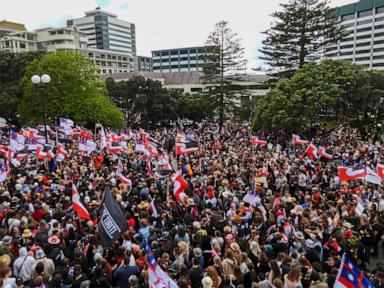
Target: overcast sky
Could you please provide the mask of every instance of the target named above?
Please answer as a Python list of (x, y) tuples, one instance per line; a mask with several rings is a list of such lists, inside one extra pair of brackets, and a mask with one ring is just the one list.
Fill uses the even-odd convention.
[[(93, 10), (97, 5), (110, 12), (117, 14), (120, 19), (135, 23), (136, 27), (137, 55), (151, 56), (151, 50), (204, 45), (206, 38), (214, 28), (214, 24), (221, 20), (226, 20), (234, 31), (238, 33), (245, 48), (245, 55), (249, 62), (248, 68), (258, 67), (262, 64), (257, 58), (260, 46), (264, 36), (260, 33), (269, 28), (272, 19), (269, 14), (279, 9), (279, 3), (288, 2), (287, 0), (161, 0), (0, 0), (0, 20), (6, 20), (25, 24), (28, 30), (49, 26), (57, 27), (66, 25), (66, 20), (72, 18), (83, 17), (84, 11)], [(357, 0), (330, 0), (331, 7), (357, 2)]]

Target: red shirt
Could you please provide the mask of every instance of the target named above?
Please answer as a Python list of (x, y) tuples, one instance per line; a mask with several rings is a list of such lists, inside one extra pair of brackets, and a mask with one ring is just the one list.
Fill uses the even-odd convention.
[(31, 215), (36, 222), (38, 222), (42, 219), (43, 219), (46, 213), (43, 209), (38, 209), (38, 210), (32, 213)]

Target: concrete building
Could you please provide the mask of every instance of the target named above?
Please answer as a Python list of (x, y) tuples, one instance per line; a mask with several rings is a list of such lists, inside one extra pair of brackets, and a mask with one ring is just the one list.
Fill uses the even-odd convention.
[[(205, 91), (205, 86), (201, 79), (202, 73), (196, 72), (168, 72), (164, 73), (156, 72), (133, 72), (129, 73), (116, 73), (103, 75), (103, 79), (111, 78), (117, 81), (121, 81), (128, 80), (135, 76), (141, 76), (145, 78), (160, 81), (165, 88), (177, 90), (187, 94), (200, 93)], [(261, 97), (266, 95), (269, 90), (269, 86), (267, 84), (268, 76), (264, 75), (241, 75), (232, 81), (232, 85), (236, 87), (239, 91), (245, 92), (245, 96), (238, 100), (242, 101), (254, 97)]]
[(74, 50), (83, 49), (87, 47), (88, 39), (86, 33), (80, 31), (75, 28), (68, 27), (54, 28), (50, 27), (36, 30), (35, 32), (37, 36), (37, 45), (39, 50), (50, 52), (54, 52), (60, 50)]
[(350, 34), (342, 39), (337, 43), (328, 46), (325, 50), (325, 58), (332, 59), (337, 59), (351, 61), (352, 63), (359, 64), (368, 69), (384, 69), (384, 0), (361, 0), (358, 2), (349, 4), (334, 9), (334, 12), (340, 21), (340, 25), (343, 25)]
[(204, 63), (203, 56), (204, 51), (204, 47), (189, 47), (187, 48), (168, 49), (162, 50), (158, 50), (152, 51), (153, 72), (160, 72), (164, 73), (171, 72), (202, 72), (202, 64)]
[(28, 32), (23, 24), (6, 21), (0, 21), (0, 50), (16, 53), (32, 51), (37, 51), (36, 40), (36, 34), (34, 33)]
[(134, 61), (134, 70), (137, 71), (153, 72), (152, 65), (152, 59), (151, 57), (139, 56), (135, 56)]
[(85, 12), (85, 17), (69, 20), (67, 22), (67, 26), (70, 27), (74, 26), (83, 31), (87, 34), (89, 42), (87, 47), (105, 50), (109, 50), (122, 53), (126, 53), (133, 57), (136, 56), (136, 46), (135, 25), (124, 20), (117, 19), (117, 15), (107, 12), (98, 8), (94, 10)]

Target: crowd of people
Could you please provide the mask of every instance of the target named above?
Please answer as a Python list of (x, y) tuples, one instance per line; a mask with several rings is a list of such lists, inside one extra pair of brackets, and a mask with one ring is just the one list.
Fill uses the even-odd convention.
[[(132, 131), (125, 150), (117, 155), (104, 150), (96, 150), (89, 155), (77, 152), (76, 138), (66, 140), (64, 145), (70, 156), (59, 163), (56, 158), (39, 160), (32, 151), (17, 165), (8, 164), (7, 178), (0, 184), (0, 287), (61, 287), (65, 288), (106, 287), (134, 288), (159, 287), (148, 283), (148, 265), (146, 257), (146, 245), (150, 246), (160, 268), (182, 288), (301, 288), (318, 288), (333, 287), (343, 255), (347, 255), (364, 273), (375, 287), (384, 287), (384, 264), (380, 262), (381, 243), (384, 236), (384, 187), (362, 181), (340, 182), (337, 171), (337, 165), (375, 167), (384, 154), (384, 143), (375, 135), (359, 136), (356, 131), (344, 128), (315, 137), (312, 141), (333, 150), (333, 159), (320, 159), (316, 161), (305, 155), (306, 145), (294, 145), (288, 133), (259, 136), (268, 141), (267, 145), (251, 146), (251, 130), (247, 124), (225, 123), (221, 131), (216, 123), (200, 122), (181, 127), (163, 128), (147, 132), (159, 142), (159, 152), (168, 154), (173, 173), (180, 173), (189, 186), (184, 192), (188, 197), (181, 202), (174, 198), (172, 176), (162, 173), (159, 157), (151, 156), (149, 168), (147, 156), (135, 149), (140, 133)], [(128, 229), (109, 247), (102, 247), (99, 232), (99, 210), (107, 185), (126, 218)], [(198, 151), (184, 155), (175, 155), (175, 138), (178, 132), (197, 142), (199, 146)], [(71, 199), (73, 183), (77, 188), (82, 202), (91, 215), (91, 221), (81, 219), (74, 211)], [(115, 175), (119, 160), (123, 165), (123, 174), (132, 181), (128, 184), (123, 182)], [(3, 128), (2, 145), (9, 142), (9, 128)], [(253, 202), (245, 200), (247, 195), (252, 195)], [(2, 156), (0, 166), (8, 160)], [(359, 205), (362, 211), (355, 208)]]

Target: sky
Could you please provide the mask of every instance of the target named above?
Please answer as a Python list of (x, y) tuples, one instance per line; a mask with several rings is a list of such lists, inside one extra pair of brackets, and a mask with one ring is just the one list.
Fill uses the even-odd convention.
[[(55, 27), (65, 26), (67, 19), (76, 18), (84, 16), (84, 12), (99, 7), (109, 12), (117, 14), (119, 19), (128, 21), (136, 25), (136, 37), (137, 55), (150, 56), (152, 50), (187, 47), (192, 46), (203, 46), (208, 36), (214, 29), (214, 25), (219, 21), (224, 20), (228, 22), (231, 29), (237, 33), (245, 50), (245, 56), (248, 60), (247, 69), (255, 68), (263, 65), (262, 61), (258, 60), (259, 52), (264, 35), (260, 32), (268, 29), (272, 21), (271, 13), (279, 9), (279, 3), (287, 3), (287, 0), (160, 0), (0, 0), (0, 20), (6, 20), (25, 24), (28, 30), (32, 30), (48, 26)], [(329, 0), (331, 8), (351, 3), (358, 0)]]

